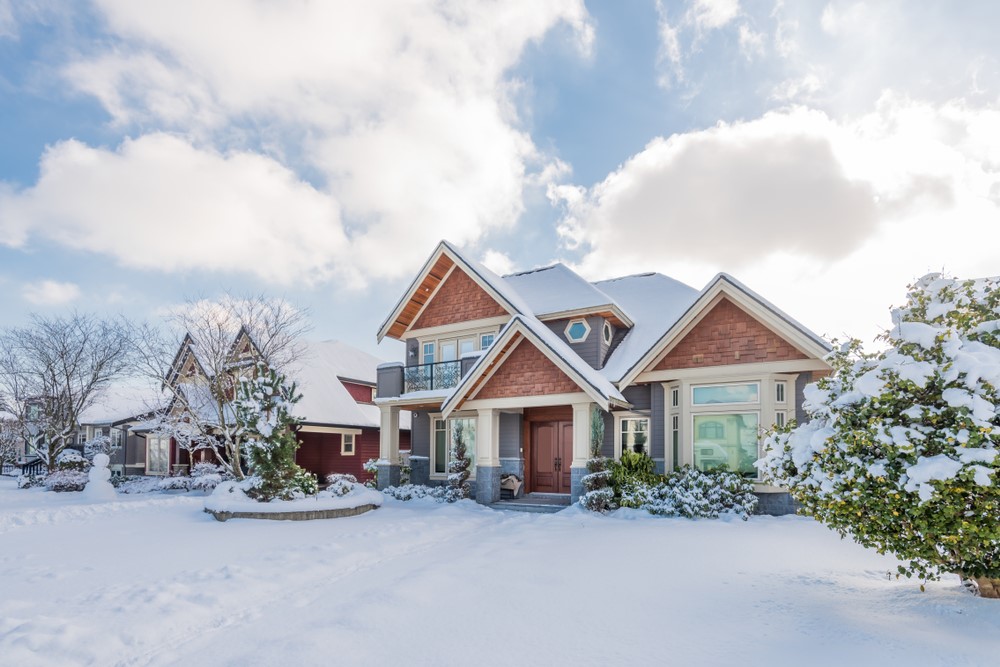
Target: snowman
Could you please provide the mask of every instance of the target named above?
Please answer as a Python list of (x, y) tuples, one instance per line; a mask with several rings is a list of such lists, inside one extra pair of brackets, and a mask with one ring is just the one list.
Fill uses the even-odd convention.
[(110, 501), (116, 500), (118, 494), (110, 482), (111, 473), (108, 467), (110, 460), (108, 454), (100, 453), (95, 455), (88, 476), (88, 482), (82, 492), (83, 499), (93, 502)]

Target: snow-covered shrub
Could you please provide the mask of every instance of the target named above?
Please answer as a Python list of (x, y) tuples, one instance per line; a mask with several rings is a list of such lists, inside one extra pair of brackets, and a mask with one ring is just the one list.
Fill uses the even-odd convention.
[(122, 494), (130, 494), (147, 493), (159, 490), (159, 483), (160, 479), (156, 477), (152, 477), (129, 475), (130, 476), (112, 477), (111, 482), (118, 492)]
[(59, 492), (82, 491), (88, 480), (87, 473), (91, 464), (77, 451), (73, 449), (65, 449), (57, 455), (56, 469), (48, 474), (44, 480), (44, 485), (47, 490)]
[(365, 486), (370, 488), (377, 489), (378, 487), (378, 459), (368, 459), (362, 466), (364, 471), (372, 475), (371, 479), (365, 482)]
[(84, 444), (84, 456), (89, 461), (93, 461), (95, 455), (102, 453), (109, 455), (121, 448), (112, 445), (111, 437), (103, 435), (98, 435)]
[(246, 429), (244, 444), (253, 474), (252, 481), (244, 490), (249, 497), (265, 502), (275, 499), (288, 500), (315, 494), (318, 490), (316, 476), (295, 464), (295, 453), (299, 446), (294, 430), (299, 421), (290, 411), (301, 398), (294, 384), (288, 385), (284, 376), (260, 361), (255, 367), (254, 377), (240, 379), (236, 404), (237, 422)]
[(383, 494), (402, 501), (408, 501), (413, 499), (429, 497), (439, 501), (440, 502), (445, 500), (448, 493), (448, 488), (439, 486), (435, 487), (420, 485), (405, 484), (398, 487), (388, 487), (382, 491)]
[(43, 486), (45, 481), (45, 475), (26, 475), (22, 474), (17, 477), (16, 483), (18, 489), (24, 489)]
[(222, 467), (208, 462), (199, 462), (192, 465), (189, 480), (189, 489), (195, 491), (212, 492), (222, 481), (232, 478)]
[(469, 469), (471, 462), (468, 455), (465, 438), (463, 421), (459, 420), (454, 422), (452, 430), (452, 438), (451, 459), (448, 464), (447, 490), (445, 498), (449, 503), (470, 497), (470, 486), (468, 482), (470, 475)]
[(588, 474), (581, 478), (584, 492), (579, 499), (581, 506), (591, 511), (604, 512), (614, 508), (614, 490), (610, 485), (611, 481), (610, 460), (600, 454), (604, 436), (604, 421), (602, 411), (595, 408), (591, 413), (591, 432), (590, 436), (591, 456), (587, 463)]
[(689, 466), (685, 466), (679, 470), (666, 475), (661, 482), (650, 483), (636, 479), (630, 480), (619, 489), (619, 506), (645, 510), (656, 515), (692, 518), (716, 518), (722, 514), (734, 514), (745, 520), (756, 511), (758, 500), (753, 491), (753, 483), (740, 474), (723, 470), (703, 472)]
[(655, 463), (649, 455), (644, 452), (635, 452), (624, 449), (618, 461), (609, 461), (608, 468), (610, 472), (610, 484), (618, 491), (623, 485), (634, 482), (640, 482), (646, 484), (654, 484), (662, 478), (656, 473)]
[(892, 312), (894, 327), (881, 337), (888, 347), (877, 353), (865, 353), (858, 341), (850, 341), (829, 356), (835, 373), (806, 388), (805, 408), (810, 418), (808, 423), (779, 430), (764, 440), (768, 452), (758, 465), (766, 478), (787, 486), (806, 512), (862, 545), (894, 554), (904, 562), (898, 573), (932, 579), (947, 571), (975, 580), (984, 596), (1000, 596), (1000, 484), (996, 474), (1000, 467), (1000, 278), (960, 281), (931, 273), (910, 286), (906, 305)]
[(345, 474), (335, 473), (327, 476), (326, 481), (328, 485), (326, 491), (335, 496), (344, 496), (351, 492), (358, 484), (356, 477), (350, 474)]
[(174, 490), (186, 491), (190, 489), (190, 477), (183, 475), (178, 475), (176, 476), (170, 476), (159, 478), (157, 485), (157, 489), (165, 491)]

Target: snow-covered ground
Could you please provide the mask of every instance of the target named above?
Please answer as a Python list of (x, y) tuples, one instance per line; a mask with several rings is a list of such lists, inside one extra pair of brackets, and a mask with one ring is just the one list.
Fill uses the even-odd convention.
[(571, 508), (554, 516), (496, 512), (465, 501), (456, 505), (388, 500), (381, 509), (348, 519), (301, 522), (234, 520), (220, 524), (202, 511), (205, 497), (156, 494), (123, 497), (117, 502), (86, 505), (74, 494), (16, 490), (11, 479), (0, 478), (0, 665), (436, 665), (612, 665), (635, 664), (722, 665), (997, 665), (1000, 654), (1000, 602), (971, 598), (952, 577), (920, 591), (917, 583), (886, 578), (895, 562), (842, 540), (820, 525), (804, 518), (754, 518), (748, 522), (591, 516)]

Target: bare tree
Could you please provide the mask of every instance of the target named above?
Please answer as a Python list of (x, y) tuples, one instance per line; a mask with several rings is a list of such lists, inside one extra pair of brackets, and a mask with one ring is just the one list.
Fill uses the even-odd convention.
[(240, 376), (253, 374), (258, 359), (277, 370), (285, 369), (302, 355), (301, 337), (309, 328), (307, 314), (284, 301), (263, 296), (235, 297), (228, 294), (218, 301), (195, 300), (174, 311), (167, 319), (168, 332), (146, 326), (137, 338), (140, 362), (145, 375), (161, 380), (171, 406), (161, 412), (154, 428), (156, 432), (173, 437), (179, 447), (193, 454), (201, 450), (213, 450), (220, 465), (238, 479), (245, 477), (240, 455), (247, 433), (237, 417), (234, 405)]
[(0, 467), (8, 463), (14, 463), (20, 458), (23, 440), (22, 441), (21, 430), (15, 419), (0, 414)]
[(27, 445), (28, 453), (35, 454), (50, 468), (59, 454), (71, 443), (77, 432), (80, 414), (93, 404), (102, 390), (129, 370), (132, 359), (132, 328), (122, 319), (101, 319), (88, 315), (74, 314), (67, 317), (44, 317), (33, 315), (29, 326), (9, 328), (0, 333), (0, 408), (12, 414)]

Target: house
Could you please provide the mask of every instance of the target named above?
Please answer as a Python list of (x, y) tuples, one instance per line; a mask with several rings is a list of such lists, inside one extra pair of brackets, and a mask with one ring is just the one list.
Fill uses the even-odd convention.
[[(562, 264), (500, 277), (444, 240), (436, 248), (380, 328), (378, 335), (405, 342), (405, 361), (379, 366), (377, 403), (381, 412), (380, 486), (397, 482), (400, 414), (411, 413), (411, 481), (438, 485), (446, 480), (451, 439), (459, 423), (474, 458), (472, 488), (478, 502), (488, 504), (500, 499), (501, 476), (509, 472), (523, 479), (525, 492), (563, 494), (575, 501), (580, 496), (588, 458), (592, 408), (604, 410), (604, 456), (619, 457), (623, 448), (647, 450), (661, 472), (688, 464), (706, 470), (723, 465), (756, 479), (760, 428), (802, 417), (803, 386), (831, 371), (824, 358), (830, 349), (828, 343), (728, 274), (718, 274), (701, 291), (654, 272), (590, 283)], [(786, 492), (757, 483), (763, 511), (779, 513), (791, 510)]]
[[(295, 407), (294, 414), (302, 420), (297, 434), (300, 445), (295, 462), (323, 480), (330, 473), (349, 473), (364, 481), (373, 476), (362, 468), (367, 460), (379, 457), (380, 412), (375, 403), (376, 369), (381, 360), (343, 342), (329, 340), (320, 342), (302, 342), (296, 359), (285, 369), (286, 377), (295, 384), (302, 397)], [(165, 381), (178, 387), (186, 400), (173, 400), (168, 410), (198, 410), (203, 412), (202, 421), (211, 424), (217, 407), (206, 380), (214, 375), (211, 361), (203, 357), (191, 336), (185, 336)], [(180, 446), (176, 439), (158, 431), (154, 421), (133, 426), (133, 431), (143, 435), (146, 445), (146, 475), (163, 475), (187, 472), (193, 455), (195, 462), (214, 460), (214, 454), (206, 449), (190, 452)], [(260, 355), (256, 344), (245, 329), (240, 329), (232, 343), (224, 371), (235, 379), (242, 367), (254, 363)], [(400, 437), (405, 461), (409, 440), (409, 423), (404, 418)]]

